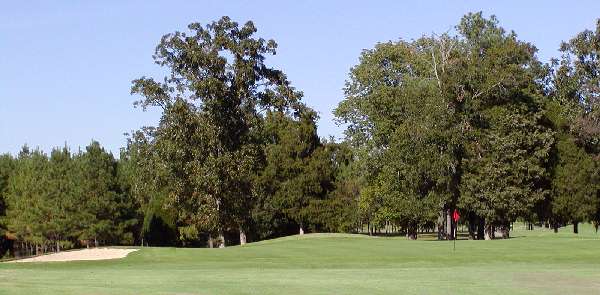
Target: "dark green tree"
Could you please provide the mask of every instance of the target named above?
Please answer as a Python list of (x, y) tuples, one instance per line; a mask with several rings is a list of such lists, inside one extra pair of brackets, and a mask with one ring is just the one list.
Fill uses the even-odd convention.
[(359, 208), (366, 222), (378, 226), (391, 222), (403, 226), (411, 238), (415, 239), (418, 227), (434, 222), (440, 211), (453, 205), (458, 189), (454, 179), (459, 172), (457, 155), (461, 149), (455, 121), (456, 106), (446, 84), (451, 58), (456, 57), (457, 40), (446, 35), (438, 37), (426, 37), (410, 42), (403, 41), (379, 44), (372, 50), (363, 51), (359, 64), (352, 69), (346, 89), (346, 98), (335, 111), (337, 117), (344, 123), (348, 124), (346, 135), (357, 159), (356, 168), (364, 172), (362, 176), (367, 182), (361, 193)]
[(574, 227), (574, 233), (578, 233), (578, 222), (594, 220), (593, 219), (599, 205), (600, 200), (597, 194), (600, 181), (597, 177), (595, 163), (592, 157), (576, 144), (575, 139), (566, 137), (558, 141), (557, 146), (558, 161), (554, 171), (553, 184), (553, 194), (552, 211), (555, 221), (563, 223), (572, 223)]
[(5, 195), (7, 204), (6, 219), (6, 225), (9, 231), (20, 241), (24, 244), (24, 249), (29, 255), (39, 253), (42, 245), (47, 242), (46, 236), (44, 231), (44, 225), (48, 220), (47, 212), (50, 212), (47, 195), (48, 179), (47, 175), (49, 166), (47, 156), (39, 150), (32, 151), (25, 145), (18, 156), (15, 169), (8, 182), (8, 188)]
[(562, 54), (560, 58), (553, 60), (554, 71), (549, 84), (552, 101), (549, 105), (553, 115), (553, 121), (559, 133), (559, 140), (557, 144), (555, 170), (553, 181), (552, 216), (555, 223), (573, 222), (574, 226), (574, 232), (578, 232), (577, 223), (583, 221), (595, 221), (598, 225), (600, 208), (600, 187), (598, 186), (600, 165), (600, 20), (598, 20), (595, 31), (586, 30), (578, 34), (567, 42), (562, 43), (560, 49)]
[(47, 186), (44, 188), (43, 201), (46, 205), (45, 210), (46, 221), (41, 224), (45, 236), (56, 245), (56, 252), (60, 251), (61, 245), (67, 248), (73, 247), (73, 239), (82, 230), (81, 225), (84, 221), (82, 213), (86, 212), (80, 208), (81, 202), (79, 198), (81, 194), (80, 186), (82, 185), (82, 180), (77, 173), (77, 164), (66, 146), (62, 148), (55, 148), (51, 151), (48, 164), (48, 169), (45, 176), (47, 181)]
[(308, 222), (308, 208), (310, 201), (322, 193), (318, 177), (314, 174), (321, 172), (312, 170), (310, 166), (311, 158), (320, 144), (315, 123), (317, 113), (305, 107), (297, 111), (297, 117), (291, 117), (280, 111), (268, 112), (266, 118), (264, 126), (267, 144), (265, 148), (265, 166), (261, 171), (256, 181), (256, 193), (259, 199), (259, 211), (266, 210), (272, 212), (269, 218), (271, 220), (280, 214), (288, 220), (295, 223), (299, 228), (299, 233), (303, 234)]
[(82, 240), (94, 241), (94, 245), (98, 246), (100, 242), (109, 243), (116, 243), (125, 242), (129, 244), (133, 243), (133, 235), (130, 229), (131, 224), (136, 222), (132, 220), (122, 220), (123, 207), (128, 206), (120, 193), (117, 180), (117, 163), (112, 154), (108, 152), (96, 141), (92, 141), (76, 158), (77, 179), (79, 183), (77, 185), (77, 211), (79, 215), (80, 234), (78, 238)]
[(133, 82), (132, 92), (144, 96), (139, 103), (142, 107), (157, 106), (163, 108), (163, 117), (151, 140), (155, 144), (160, 161), (167, 165), (166, 172), (170, 185), (166, 203), (178, 212), (178, 226), (182, 236), (195, 237), (199, 232), (218, 233), (224, 246), (223, 231), (237, 229), (240, 233), (240, 239), (243, 244), (253, 202), (251, 178), (256, 173), (257, 159), (260, 154), (260, 129), (263, 113), (268, 110), (284, 111), (300, 99), (301, 94), (293, 89), (282, 72), (265, 64), (265, 56), (275, 54), (276, 42), (254, 37), (256, 29), (252, 21), (240, 26), (227, 17), (223, 18), (204, 27), (197, 23), (189, 24), (189, 33), (177, 32), (163, 36), (154, 56), (156, 63), (169, 69), (171, 74), (161, 82), (143, 77)]
[(466, 92), (464, 105), (468, 137), (465, 144), (465, 156), (462, 164), (464, 172), (461, 181), (461, 207), (469, 209), (485, 219), (485, 239), (493, 237), (493, 227), (499, 227), (504, 237), (508, 236), (509, 224), (518, 217), (525, 215), (546, 198), (548, 191), (548, 162), (550, 149), (553, 143), (553, 135), (542, 109), (543, 89), (537, 81), (545, 74), (544, 69), (535, 56), (536, 49), (531, 44), (518, 40), (514, 32), (507, 33), (504, 29), (498, 26), (498, 21), (493, 17), (486, 19), (479, 13), (465, 16), (458, 27), (459, 31), (464, 38), (465, 49), (459, 87)]
[(179, 236), (175, 218), (177, 212), (165, 206), (168, 193), (171, 184), (168, 180), (168, 166), (161, 162), (153, 141), (154, 128), (145, 128), (138, 131), (133, 132), (128, 139), (127, 147), (122, 152), (120, 160), (121, 165), (120, 174), (123, 189), (136, 205), (138, 215), (142, 221), (139, 228), (139, 242), (144, 245), (162, 246), (173, 245)]
[(494, 17), (487, 19), (478, 13), (466, 15), (457, 27), (458, 36), (447, 35), (426, 37), (410, 42), (402, 41), (377, 45), (375, 49), (363, 52), (360, 64), (352, 69), (346, 91), (346, 99), (336, 108), (336, 114), (341, 121), (348, 124), (346, 134), (359, 162), (364, 163), (360, 169), (366, 172), (366, 185), (361, 194), (360, 208), (370, 222), (378, 224), (391, 220), (401, 224), (412, 238), (416, 238), (417, 228), (434, 222), (439, 211), (458, 207), (485, 220), (489, 238), (495, 225), (506, 231), (508, 223), (530, 210), (546, 196), (549, 188), (546, 165), (553, 138), (542, 110), (543, 87), (537, 81), (544, 78), (545, 69), (535, 57), (535, 49), (532, 45), (518, 40), (515, 34), (505, 32)]
[(318, 197), (311, 199), (308, 211), (309, 220), (312, 226), (316, 230), (330, 232), (349, 232), (356, 231), (360, 218), (358, 211), (359, 190), (361, 185), (360, 180), (356, 175), (356, 171), (351, 167), (354, 163), (352, 151), (346, 143), (337, 143), (332, 139), (321, 142), (321, 146), (316, 150), (311, 158), (311, 164), (307, 167), (314, 173), (318, 173), (318, 178), (322, 189), (321, 193), (316, 195)]
[(7, 233), (5, 224), (6, 206), (7, 205), (6, 198), (6, 194), (8, 190), (8, 185), (9, 179), (15, 168), (15, 161), (13, 157), (9, 154), (0, 155), (0, 257), (4, 255), (9, 249), (11, 245), (9, 240), (6, 235)]

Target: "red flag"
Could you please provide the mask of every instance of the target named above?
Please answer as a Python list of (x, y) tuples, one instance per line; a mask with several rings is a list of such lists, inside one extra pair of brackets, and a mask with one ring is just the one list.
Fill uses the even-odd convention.
[(453, 219), (455, 222), (459, 222), (458, 221), (460, 218), (460, 216), (456, 208), (453, 213)]

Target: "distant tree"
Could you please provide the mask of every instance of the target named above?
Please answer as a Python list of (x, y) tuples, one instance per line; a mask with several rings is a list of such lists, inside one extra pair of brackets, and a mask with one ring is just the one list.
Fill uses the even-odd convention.
[(506, 231), (508, 223), (528, 212), (547, 195), (549, 187), (546, 166), (553, 138), (542, 111), (543, 88), (536, 82), (544, 77), (545, 69), (535, 57), (535, 47), (517, 39), (515, 33), (505, 33), (494, 17), (487, 19), (478, 13), (465, 15), (457, 27), (458, 36), (447, 35), (424, 37), (414, 41), (379, 44), (374, 49), (363, 52), (359, 64), (352, 69), (346, 89), (346, 99), (336, 108), (336, 114), (341, 121), (348, 124), (346, 134), (365, 175), (366, 185), (361, 192), (360, 208), (370, 222), (380, 224), (388, 219), (399, 223), (407, 230), (409, 237), (416, 238), (417, 228), (435, 222), (440, 211), (458, 207), (485, 220), (487, 236), (491, 238), (492, 228), (496, 226)]
[(600, 215), (600, 188), (599, 184), (600, 165), (600, 20), (598, 20), (595, 31), (589, 30), (583, 31), (567, 42), (562, 42), (560, 50), (562, 54), (560, 58), (553, 60), (554, 70), (550, 78), (549, 88), (552, 100), (551, 107), (553, 121), (560, 136), (556, 151), (555, 171), (553, 181), (552, 217), (555, 222), (572, 222), (574, 226), (574, 232), (578, 230), (577, 223), (583, 221), (599, 221)]
[[(4, 154), (0, 156), (0, 216), (4, 216), (6, 212), (5, 213), (6, 208), (5, 195), (7, 191), (8, 187), (8, 182), (10, 177), (12, 173), (15, 168), (15, 161), (10, 154)], [(0, 231), (0, 237), (2, 234)]]
[(438, 213), (446, 207), (452, 206), (457, 188), (452, 180), (456, 176), (458, 163), (455, 154), (460, 152), (459, 142), (451, 139), (457, 135), (453, 120), (453, 108), (444, 91), (443, 76), (455, 40), (447, 36), (436, 38), (422, 38), (416, 41), (378, 44), (375, 49), (362, 52), (360, 64), (353, 68), (346, 89), (346, 98), (338, 107), (335, 112), (341, 121), (349, 124), (346, 134), (357, 158), (357, 169), (365, 171), (366, 187), (362, 190), (359, 208), (366, 217), (366, 222), (382, 226), (387, 220), (402, 225), (414, 240), (419, 226), (435, 221)]
[(76, 164), (68, 148), (66, 146), (62, 148), (55, 148), (51, 151), (48, 163), (48, 168), (45, 174), (47, 184), (43, 191), (43, 200), (45, 211), (46, 220), (42, 223), (44, 235), (55, 244), (55, 248), (57, 252), (61, 250), (61, 244), (67, 248), (71, 248), (74, 244), (72, 240), (83, 229), (79, 226), (85, 221), (83, 220), (85, 211), (80, 208), (81, 202), (79, 198), (81, 194), (80, 186), (82, 179), (78, 177)]
[(162, 162), (152, 141), (154, 128), (145, 128), (138, 131), (133, 132), (128, 139), (127, 147), (123, 151), (121, 157), (121, 173), (122, 187), (137, 205), (139, 215), (143, 221), (139, 225), (139, 242), (143, 244), (158, 245), (173, 245), (179, 236), (175, 219), (176, 213), (170, 208), (165, 208), (166, 200), (171, 183), (168, 182), (168, 166)]
[(486, 19), (480, 13), (465, 15), (458, 27), (465, 40), (465, 48), (460, 85), (466, 93), (464, 108), (466, 110), (468, 137), (465, 147), (465, 157), (463, 161), (464, 172), (461, 181), (461, 207), (467, 208), (485, 219), (485, 237), (490, 239), (493, 234), (493, 227), (498, 227), (506, 238), (508, 235), (509, 223), (531, 211), (537, 204), (545, 199), (549, 191), (547, 166), (549, 155), (553, 142), (553, 134), (542, 109), (543, 88), (536, 82), (544, 77), (545, 70), (535, 56), (535, 49), (531, 44), (518, 40), (514, 32), (506, 33), (495, 18)]
[(313, 198), (310, 203), (309, 216), (311, 224), (318, 230), (330, 232), (351, 232), (356, 230), (360, 220), (360, 216), (358, 210), (358, 203), (361, 185), (360, 180), (352, 166), (354, 163), (353, 155), (351, 150), (346, 143), (337, 143), (331, 139), (327, 141), (322, 141), (322, 146), (316, 150), (314, 155), (311, 160), (314, 164), (309, 167), (310, 170), (315, 165), (320, 165), (321, 167), (313, 169), (320, 174), (321, 186), (326, 195), (318, 198)]
[(267, 112), (264, 127), (264, 137), (267, 142), (265, 149), (265, 165), (260, 171), (256, 181), (256, 191), (259, 211), (266, 210), (272, 214), (261, 216), (270, 220), (280, 214), (297, 225), (301, 235), (309, 222), (308, 211), (311, 200), (317, 198), (323, 194), (322, 188), (318, 174), (324, 171), (310, 165), (316, 163), (312, 158), (320, 144), (320, 140), (317, 134), (316, 125), (316, 113), (309, 108), (303, 107), (296, 112), (295, 116), (289, 116), (284, 112), (279, 111)]
[(82, 241), (98, 239), (111, 244), (130, 244), (134, 241), (131, 228), (136, 222), (129, 213), (134, 204), (130, 204), (127, 196), (120, 192), (116, 177), (116, 160), (100, 146), (99, 142), (93, 142), (84, 151), (73, 156), (67, 147), (51, 149), (50, 157), (38, 150), (31, 151), (25, 146), (14, 163), (14, 169), (8, 182), (8, 187), (5, 194), (7, 207), (5, 222), (8, 230), (17, 240), (17, 247), (29, 254), (36, 254), (80, 246)]
[(15, 168), (15, 161), (10, 154), (2, 154), (0, 157), (0, 256), (3, 256), (9, 248), (9, 241), (6, 236), (6, 227), (5, 225), (6, 221), (5, 219), (7, 202), (6, 199), (6, 194), (8, 190), (8, 185), (9, 179)]
[(17, 238), (24, 243), (24, 247), (29, 254), (35, 254), (40, 252), (40, 246), (47, 242), (45, 234), (43, 230), (44, 226), (48, 221), (48, 217), (45, 213), (49, 212), (49, 208), (50, 204), (47, 202), (46, 191), (48, 184), (48, 157), (39, 150), (32, 151), (25, 145), (18, 156), (15, 169), (8, 182), (8, 188), (5, 196), (7, 205), (6, 220), (6, 225), (8, 229)]
[(122, 232), (128, 227), (120, 222), (132, 222), (130, 221), (122, 220), (120, 215), (122, 207), (127, 205), (122, 203), (121, 195), (119, 193), (117, 178), (117, 163), (112, 154), (105, 151), (97, 141), (93, 141), (85, 148), (85, 152), (78, 154), (76, 158), (77, 166), (78, 193), (77, 200), (78, 212), (80, 220), (81, 231), (79, 235), (79, 239), (93, 241), (96, 247), (100, 241), (109, 242), (119, 242), (125, 233), (129, 236), (125, 238), (130, 244), (133, 239), (131, 232), (127, 233)]
[(558, 156), (558, 162), (554, 172), (553, 185), (553, 200), (552, 204), (553, 216), (559, 221), (573, 223), (574, 227), (574, 233), (578, 233), (578, 222), (593, 220), (594, 216), (600, 203), (597, 193), (598, 193), (600, 180), (596, 178), (595, 171), (597, 168), (592, 157), (581, 148), (577, 146), (573, 138), (562, 138), (557, 144)]
[(555, 95), (559, 101), (565, 105), (570, 106), (568, 114), (571, 120), (571, 131), (576, 134), (580, 143), (589, 152), (596, 155), (600, 154), (600, 33), (600, 18), (597, 22), (595, 31), (589, 30), (583, 31), (567, 42), (563, 42), (560, 49), (562, 53), (561, 60), (554, 60), (557, 66), (556, 73), (554, 77)]

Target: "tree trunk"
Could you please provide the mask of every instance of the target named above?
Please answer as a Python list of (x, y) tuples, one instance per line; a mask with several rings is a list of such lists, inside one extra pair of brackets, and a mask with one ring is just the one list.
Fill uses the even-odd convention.
[(578, 222), (573, 222), (573, 232), (574, 234), (578, 234)]
[(453, 228), (452, 223), (453, 225), (452, 218), (452, 217), (450, 209), (447, 209), (446, 212), (446, 230), (445, 235), (447, 240), (452, 240), (453, 238)]
[(469, 235), (469, 239), (471, 240), (475, 240), (476, 238), (476, 227), (477, 229), (476, 220), (477, 219), (476, 216), (472, 213), (470, 213), (469, 216), (468, 229)]
[(209, 234), (208, 237), (208, 247), (210, 248), (214, 248), (213, 239), (211, 234)]
[(493, 229), (492, 225), (486, 222), (484, 229), (484, 239), (487, 240), (492, 240), (493, 238)]
[(478, 216), (477, 229), (477, 239), (480, 240), (484, 240), (485, 233), (485, 221), (483, 218), (479, 217)]
[(444, 210), (440, 210), (439, 213), (437, 221), (437, 236), (438, 240), (443, 240), (444, 238)]
[(94, 245), (97, 249), (99, 245), (97, 238), (98, 237), (94, 237)]
[(304, 235), (304, 231), (302, 226), (300, 226), (299, 229), (299, 235)]
[(240, 244), (241, 246), (245, 245), (247, 241), (247, 238), (245, 233), (243, 229), (242, 228), (242, 227), (239, 228)]
[(500, 227), (501, 237), (503, 239), (508, 239), (509, 237), (509, 235), (510, 227), (505, 225)]
[(415, 225), (409, 225), (407, 229), (407, 237), (411, 240), (417, 240), (417, 226)]
[(58, 240), (56, 242), (56, 252), (59, 253), (60, 251), (60, 244)]
[(224, 248), (226, 247), (224, 235), (222, 231), (223, 230), (219, 231), (219, 235), (218, 238), (220, 242), (219, 247), (220, 248)]

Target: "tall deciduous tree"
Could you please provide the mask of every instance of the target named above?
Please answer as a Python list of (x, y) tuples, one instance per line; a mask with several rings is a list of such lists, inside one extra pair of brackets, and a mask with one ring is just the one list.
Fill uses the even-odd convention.
[(491, 239), (493, 226), (500, 227), (504, 237), (508, 235), (509, 223), (524, 215), (548, 195), (548, 173), (547, 168), (550, 149), (553, 143), (553, 134), (542, 110), (543, 89), (537, 82), (545, 74), (544, 69), (535, 56), (536, 49), (531, 44), (518, 40), (514, 32), (506, 33), (495, 18), (485, 19), (480, 13), (466, 15), (458, 26), (459, 31), (464, 38), (465, 50), (462, 60), (463, 65), (458, 86), (465, 94), (464, 105), (468, 137), (465, 144), (465, 156), (463, 160), (464, 173), (461, 182), (461, 206), (473, 211), (478, 215), (485, 218), (485, 237)]
[(163, 36), (154, 56), (156, 62), (170, 70), (170, 75), (161, 82), (144, 77), (134, 81), (132, 91), (145, 97), (138, 104), (144, 107), (158, 106), (163, 108), (163, 117), (153, 139), (162, 162), (168, 164), (167, 173), (173, 188), (168, 194), (168, 203), (179, 212), (178, 221), (182, 233), (218, 232), (223, 246), (223, 232), (235, 228), (239, 229), (241, 242), (245, 241), (245, 232), (250, 216), (250, 210), (252, 206), (251, 179), (256, 169), (256, 159), (260, 153), (258, 133), (261, 127), (261, 114), (267, 110), (285, 111), (300, 99), (301, 94), (293, 89), (282, 72), (265, 64), (265, 56), (274, 54), (277, 46), (274, 41), (253, 37), (257, 30), (251, 21), (241, 26), (227, 17), (223, 18), (204, 27), (197, 23), (189, 24), (189, 33), (177, 32)]
[(346, 89), (346, 99), (336, 108), (336, 114), (343, 123), (349, 124), (346, 133), (357, 158), (357, 168), (365, 172), (366, 186), (362, 191), (359, 208), (366, 216), (367, 222), (382, 225), (387, 221), (402, 225), (411, 238), (415, 239), (418, 227), (435, 221), (438, 212), (454, 205), (458, 188), (455, 180), (459, 175), (460, 154), (461, 149), (455, 115), (457, 106), (446, 82), (452, 59), (456, 58), (457, 39), (445, 35), (439, 37), (423, 38), (410, 42), (403, 41), (378, 44), (374, 49), (363, 52), (360, 64), (353, 68)]
[(583, 31), (567, 42), (563, 42), (560, 49), (562, 54), (555, 81), (558, 98), (565, 103), (570, 103), (577, 106), (571, 111), (574, 115), (572, 126), (572, 130), (577, 134), (580, 141), (587, 150), (595, 154), (600, 154), (600, 20), (599, 18), (595, 31), (589, 30)]
[(403, 224), (411, 238), (416, 238), (416, 228), (434, 220), (437, 211), (457, 206), (485, 219), (488, 238), (494, 225), (506, 229), (508, 223), (529, 210), (546, 196), (548, 187), (546, 164), (553, 138), (541, 109), (542, 87), (536, 82), (543, 77), (544, 69), (535, 57), (535, 49), (532, 45), (518, 40), (515, 34), (505, 32), (494, 17), (487, 19), (478, 13), (466, 15), (457, 27), (458, 36), (445, 35), (421, 38), (415, 41), (380, 44), (374, 49), (363, 52), (360, 64), (352, 69), (346, 92), (346, 98), (336, 110), (337, 117), (349, 125), (346, 133), (368, 172), (367, 185), (362, 194), (361, 207), (376, 223), (391, 219)]

